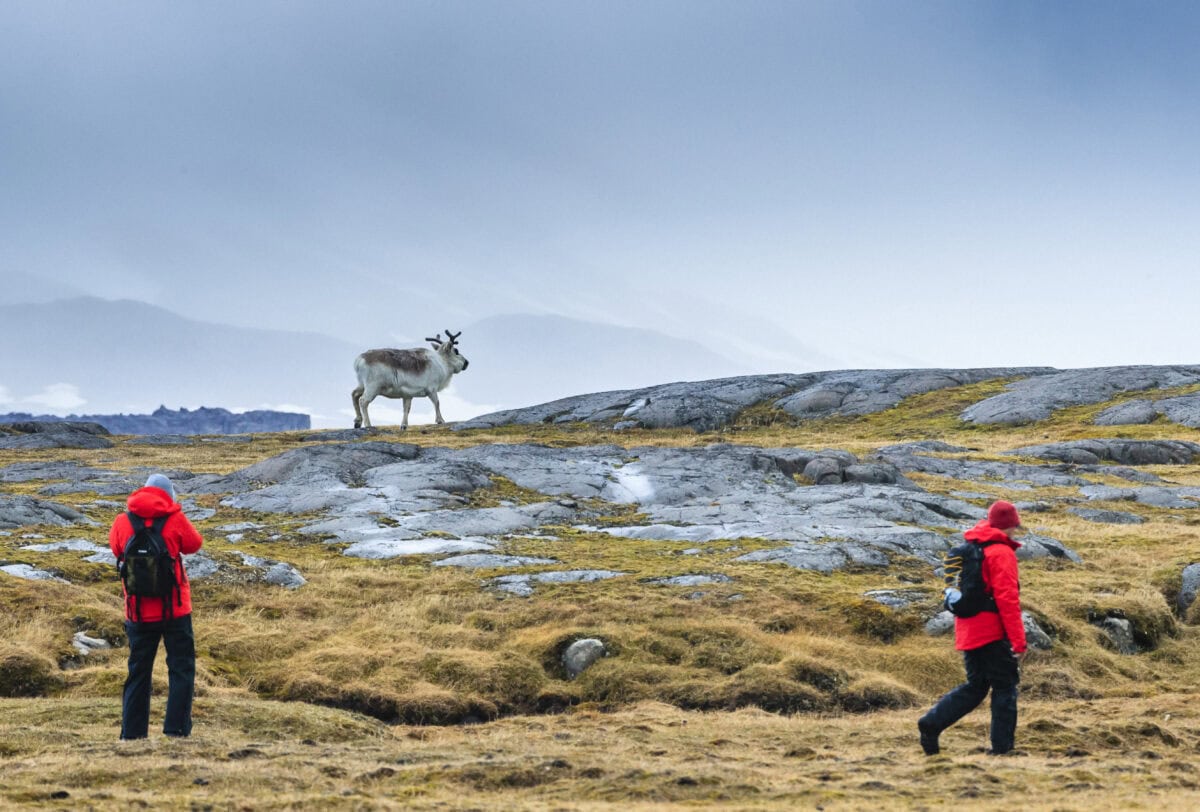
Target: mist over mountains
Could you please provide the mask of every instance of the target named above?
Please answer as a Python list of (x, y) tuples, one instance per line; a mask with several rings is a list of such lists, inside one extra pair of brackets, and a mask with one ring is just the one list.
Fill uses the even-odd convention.
[[(149, 413), (163, 404), (171, 408), (223, 407), (233, 410), (270, 409), (311, 414), (314, 428), (340, 426), (351, 422), (350, 391), (355, 384), (353, 357), (372, 346), (416, 346), (385, 341), (366, 346), (319, 333), (245, 328), (191, 318), (140, 301), (78, 298), (0, 304), (0, 336), (4, 349), (0, 373), (0, 412), (69, 413)], [(441, 396), (445, 418), (458, 422), (495, 409), (525, 406), (575, 394), (750, 373), (757, 370), (696, 343), (649, 330), (594, 323), (558, 316), (515, 314), (488, 318), (466, 325), (413, 324), (410, 332), (428, 336), (449, 327), (463, 330), (462, 349), (472, 364)], [(377, 422), (398, 421), (400, 402), (380, 399), (371, 407)], [(433, 411), (427, 399), (417, 399), (413, 407), (413, 423), (430, 422)]]

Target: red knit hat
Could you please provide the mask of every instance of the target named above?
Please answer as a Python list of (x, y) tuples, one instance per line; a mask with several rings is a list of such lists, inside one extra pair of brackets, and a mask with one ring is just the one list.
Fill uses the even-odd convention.
[(1007, 501), (1000, 500), (992, 504), (988, 511), (988, 523), (993, 527), (999, 530), (1004, 530), (1017, 527), (1021, 524), (1017, 509), (1013, 504)]

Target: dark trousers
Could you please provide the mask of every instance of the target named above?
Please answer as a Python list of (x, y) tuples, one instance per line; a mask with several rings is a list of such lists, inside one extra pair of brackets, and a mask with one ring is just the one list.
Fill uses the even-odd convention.
[(993, 753), (1003, 753), (1013, 749), (1017, 719), (1017, 687), (1019, 680), (1018, 662), (1007, 640), (1000, 640), (964, 653), (967, 682), (946, 694), (921, 718), (919, 725), (937, 735), (979, 706), (991, 689), (991, 721), (990, 736)]
[(160, 639), (165, 644), (169, 686), (163, 732), (168, 735), (185, 736), (190, 735), (192, 724), (191, 714), (194, 691), (195, 671), (195, 648), (191, 614), (160, 622), (146, 623), (126, 622), (125, 626), (130, 648), (127, 679), (124, 687), (121, 738), (126, 739), (146, 738), (148, 731), (153, 667)]

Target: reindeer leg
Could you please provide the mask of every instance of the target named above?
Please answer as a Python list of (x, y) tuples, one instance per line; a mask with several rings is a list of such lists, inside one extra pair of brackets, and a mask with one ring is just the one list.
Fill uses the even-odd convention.
[(412, 401), (412, 397), (403, 397), (403, 417), (401, 427), (402, 430), (407, 430), (409, 417)]
[(364, 394), (364, 387), (360, 386), (352, 391), (352, 402), (355, 412), (354, 428), (357, 429), (361, 427), (363, 419), (363, 415), (359, 405), (359, 398)]
[(436, 391), (430, 391), (428, 395), (435, 407), (435, 422), (440, 425), (445, 423), (445, 422), (440, 411), (440, 404)]
[(363, 419), (363, 427), (368, 429), (372, 427), (368, 412), (368, 406), (379, 393), (373, 390), (367, 390), (359, 399), (359, 403), (361, 407), (361, 412)]

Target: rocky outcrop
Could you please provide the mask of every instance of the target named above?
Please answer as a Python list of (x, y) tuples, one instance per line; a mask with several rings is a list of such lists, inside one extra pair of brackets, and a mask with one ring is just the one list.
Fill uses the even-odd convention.
[(1022, 447), (1005, 453), (1074, 464), (1094, 465), (1104, 461), (1136, 465), (1191, 464), (1200, 454), (1200, 444), (1184, 441), (1156, 440), (1090, 439)]
[(234, 413), (222, 408), (201, 407), (194, 410), (183, 408), (174, 411), (161, 406), (149, 415), (124, 414), (71, 416), (65, 418), (47, 415), (36, 416), (21, 414), (0, 415), (0, 423), (14, 423), (34, 420), (46, 423), (68, 423), (78, 425), (81, 420), (104, 428), (105, 433), (128, 435), (167, 435), (230, 434), (306, 430), (311, 427), (310, 417), (304, 414), (264, 410), (259, 410)]
[(91, 422), (77, 422), (16, 420), (8, 422), (0, 422), (0, 449), (27, 449), (72, 448), (99, 449), (112, 447), (113, 443), (108, 437), (109, 432), (102, 426)]
[(1097, 414), (1093, 422), (1098, 425), (1121, 425), (1148, 424), (1161, 417), (1180, 425), (1195, 428), (1200, 426), (1200, 393), (1156, 400), (1136, 399), (1116, 405)]
[(744, 409), (764, 403), (802, 420), (839, 415), (864, 415), (891, 408), (908, 396), (993, 379), (1053, 373), (1049, 368), (1024, 367), (954, 370), (867, 370), (820, 372), (798, 375), (766, 375), (680, 383), (637, 389), (578, 396), (532, 407), (488, 414), (456, 425), (455, 430), (512, 425), (577, 422), (634, 425), (647, 428), (689, 428), (705, 432), (728, 424)]
[(15, 528), (30, 525), (44, 524), (58, 526), (64, 526), (77, 523), (93, 524), (86, 516), (78, 511), (64, 505), (27, 496), (15, 496), (0, 494), (0, 529)]
[(1102, 403), (1122, 393), (1147, 391), (1200, 384), (1200, 366), (1133, 366), (1069, 370), (1029, 377), (1009, 385), (1004, 393), (988, 398), (965, 409), (960, 416), (969, 423), (1020, 425), (1048, 418), (1055, 410), (1072, 406)]
[(776, 407), (797, 418), (816, 418), (836, 415), (858, 416), (876, 413), (893, 407), (908, 397), (933, 391), (996, 379), (1048, 374), (1054, 371), (1049, 368), (1014, 368), (874, 370), (843, 371), (816, 373), (817, 380), (799, 391), (776, 402)]
[[(494, 413), (456, 424), (456, 430), (501, 426), (583, 422), (626, 428), (689, 428), (706, 432), (729, 424), (743, 410), (760, 405), (778, 410), (800, 421), (835, 416), (860, 416), (884, 411), (915, 395), (993, 380), (1019, 378), (1002, 393), (968, 406), (960, 416), (965, 422), (982, 424), (1022, 424), (1045, 419), (1059, 408), (1104, 402), (1127, 392), (1144, 392), (1200, 384), (1200, 366), (1141, 366), (1064, 370), (1042, 367), (963, 369), (871, 370), (822, 371), (798, 375), (765, 375), (681, 383), (577, 396), (531, 407)], [(1183, 425), (1200, 426), (1200, 396), (1196, 394), (1116, 407), (1101, 414), (1098, 423), (1148, 422), (1160, 414)]]

